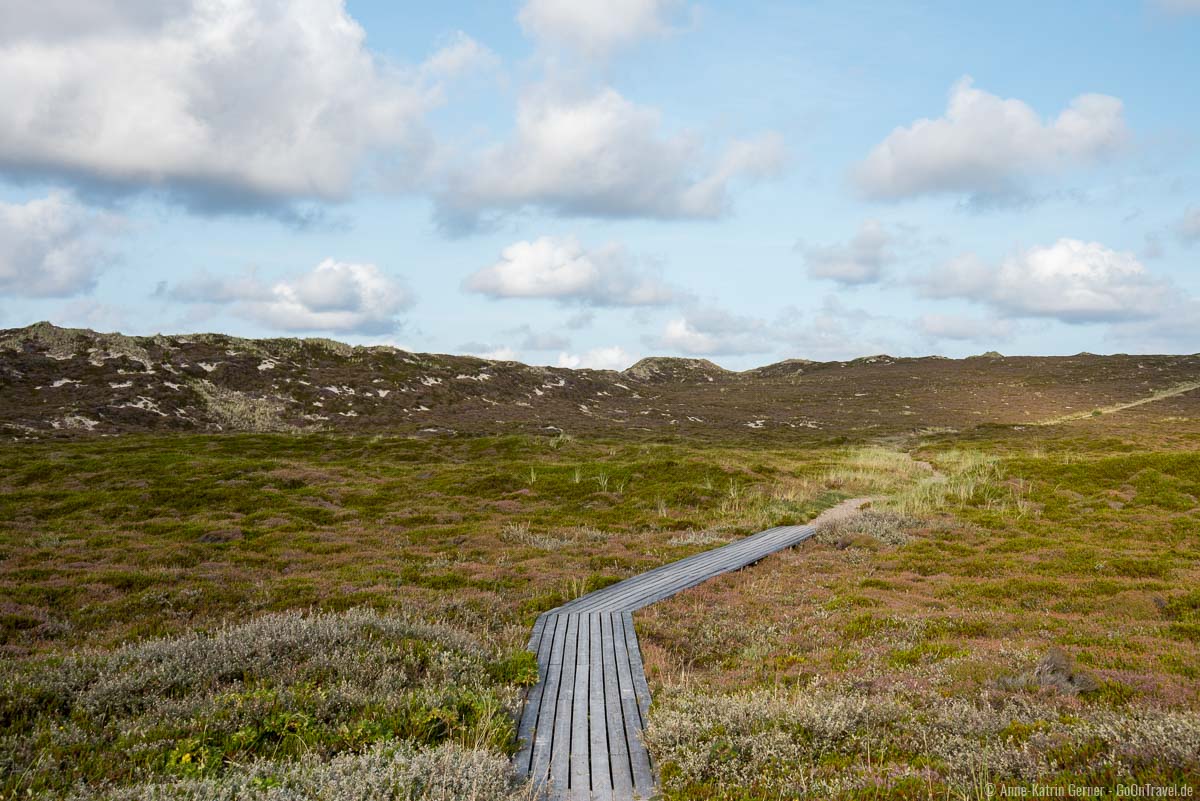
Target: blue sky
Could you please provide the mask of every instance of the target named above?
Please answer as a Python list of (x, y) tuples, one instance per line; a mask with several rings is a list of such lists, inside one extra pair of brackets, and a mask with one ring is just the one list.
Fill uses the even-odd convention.
[(49, 0), (6, 13), (0, 32), (0, 327), (40, 321), (140, 334), (220, 331), (250, 336), (317, 336), (568, 366), (624, 367), (645, 354), (700, 356), (739, 369), (787, 358), (835, 359), (867, 354), (1200, 352), (1200, 4), (1192, 0), (1037, 3), (686, 2), (682, 0), (528, 0), (512, 3), (402, 4), (364, 0)]

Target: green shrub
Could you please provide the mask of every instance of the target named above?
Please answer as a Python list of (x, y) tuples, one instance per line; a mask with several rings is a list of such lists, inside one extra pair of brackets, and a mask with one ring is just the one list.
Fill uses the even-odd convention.
[(77, 783), (96, 784), (120, 777), (123, 782), (155, 783), (172, 776), (214, 782), (256, 760), (269, 759), (278, 767), (290, 759), (327, 758), (384, 741), (430, 746), (451, 742), (467, 748), (505, 754), (516, 748), (512, 710), (518, 688), (536, 680), (536, 663), (528, 652), (492, 659), (473, 639), (456, 630), (356, 608), (344, 613), (272, 613), (245, 623), (130, 644), (114, 650), (87, 650), (65, 656), (0, 664), (0, 736), (5, 744), (0, 799), (25, 790), (60, 797)]
[(537, 660), (536, 655), (529, 651), (523, 649), (511, 653), (499, 660), (492, 662), (488, 667), (489, 673), (495, 682), (523, 687), (531, 686), (537, 683), (539, 677)]
[(429, 749), (390, 739), (359, 752), (344, 753), (327, 760), (311, 753), (295, 760), (265, 759), (234, 766), (218, 776), (194, 775), (170, 781), (159, 780), (121, 789), (79, 787), (70, 797), (70, 801), (290, 801), (294, 799), (335, 799), (339, 801), (455, 801), (515, 801), (529, 798), (528, 792), (517, 784), (506, 756), (449, 743)]

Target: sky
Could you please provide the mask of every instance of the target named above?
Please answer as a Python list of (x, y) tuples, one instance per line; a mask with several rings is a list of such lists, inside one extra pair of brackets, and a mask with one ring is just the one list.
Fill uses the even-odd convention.
[(1200, 352), (1200, 0), (966, 3), (632, 0), (402, 3), (386, 0), (0, 0), (0, 329), (38, 322), (142, 335), (215, 331), (243, 336), (323, 336), (351, 342), (571, 367), (624, 368), (645, 355), (699, 356), (737, 370), (791, 358), (827, 360), (871, 356)]

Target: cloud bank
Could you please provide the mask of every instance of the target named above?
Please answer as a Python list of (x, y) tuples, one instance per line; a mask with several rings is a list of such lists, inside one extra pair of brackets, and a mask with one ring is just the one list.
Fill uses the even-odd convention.
[(1059, 171), (1064, 165), (1092, 163), (1114, 154), (1129, 139), (1120, 99), (1102, 94), (1080, 94), (1054, 119), (1045, 121), (1022, 100), (1001, 98), (975, 87), (971, 78), (966, 76), (953, 86), (945, 115), (935, 119), (920, 119), (908, 126), (894, 129), (855, 169), (852, 175), (861, 193), (872, 200), (893, 200), (931, 194), (963, 194), (986, 198), (1020, 193), (1026, 180), (1041, 173)]
[(578, 369), (615, 370), (620, 371), (632, 365), (636, 358), (619, 346), (609, 346), (595, 348), (579, 354), (575, 354), (564, 352), (560, 353), (555, 366)]
[(230, 306), (235, 314), (278, 330), (295, 332), (316, 331), (378, 335), (392, 333), (402, 327), (398, 315), (414, 303), (414, 296), (399, 279), (386, 275), (377, 265), (348, 263), (326, 258), (311, 271), (271, 284), (264, 283), (253, 275), (222, 277), (199, 276), (162, 291), (169, 298), (183, 302)]
[[(598, 87), (568, 95), (554, 90), (548, 76), (519, 95), (512, 135), (480, 148), (457, 148), (433, 134), (426, 120), (457, 76), (498, 64), (495, 53), (458, 31), (422, 64), (404, 67), (390, 62), (368, 49), (365, 32), (347, 12), (344, 0), (100, 0), (85, 4), (51, 0), (15, 5), (0, 27), (0, 178), (64, 182), (91, 196), (157, 191), (199, 213), (262, 213), (304, 223), (325, 204), (341, 202), (368, 188), (430, 195), (442, 230), (466, 234), (490, 218), (530, 209), (565, 216), (710, 220), (728, 212), (733, 184), (773, 176), (783, 166), (782, 138), (769, 133), (711, 148), (696, 135), (669, 130), (657, 109), (631, 102), (612, 88)], [(604, 52), (666, 29), (679, 4), (668, 0), (617, 0), (615, 4), (556, 0), (529, 0), (520, 13), (521, 23), (537, 39)]]
[(582, 96), (564, 97), (543, 87), (527, 92), (519, 102), (512, 139), (465, 158), (466, 164), (449, 171), (437, 196), (437, 214), (444, 228), (453, 231), (469, 231), (477, 225), (481, 215), (533, 209), (557, 215), (608, 218), (715, 219), (729, 211), (729, 190), (734, 182), (759, 180), (778, 174), (786, 157), (781, 138), (773, 133), (730, 143), (714, 158), (693, 135), (667, 133), (658, 110), (631, 102), (610, 87)]
[(473, 274), (464, 281), (464, 289), (496, 299), (540, 298), (600, 307), (664, 305), (675, 299), (677, 292), (649, 273), (636, 269), (623, 246), (614, 243), (587, 251), (575, 238), (542, 237), (532, 241), (521, 241), (504, 248), (499, 261)]
[(845, 285), (854, 285), (878, 282), (882, 276), (885, 267), (894, 260), (894, 237), (886, 231), (880, 221), (871, 219), (865, 221), (852, 239), (844, 244), (824, 246), (801, 246), (809, 277), (829, 279)]
[(121, 224), (116, 217), (89, 209), (66, 194), (55, 192), (43, 198), (13, 204), (0, 202), (0, 293), (29, 297), (70, 296), (93, 289), (101, 271), (112, 259), (109, 247)]
[(648, 37), (662, 35), (670, 30), (672, 16), (683, 8), (682, 0), (527, 0), (517, 17), (524, 32), (543, 44), (580, 52), (592, 57), (599, 57)]
[(1028, 248), (993, 266), (972, 255), (962, 256), (942, 266), (923, 279), (924, 295), (935, 298), (964, 298), (988, 305), (1005, 315), (1052, 318), (1068, 323), (1112, 322), (1154, 318), (1172, 305), (1175, 290), (1168, 282), (1151, 275), (1132, 253), (1112, 250), (1099, 243), (1064, 238), (1051, 245)]
[[(385, 64), (366, 49), (364, 30), (348, 15), (341, 0), (188, 0), (79, 3), (53, 2), (13, 5), (0, 36), (0, 172), (10, 176), (63, 177), (96, 189), (162, 189), (199, 210), (246, 209), (307, 199), (324, 201), (345, 199), (365, 162), (380, 151), (416, 170), (428, 143), (421, 116), (439, 100), (439, 90), (416, 74)], [(463, 41), (453, 43), (459, 56), (444, 55), (439, 62), (445, 69), (463, 61)]]
[(774, 349), (777, 344), (770, 335), (770, 330), (764, 320), (753, 317), (738, 315), (713, 307), (695, 307), (685, 311), (684, 315), (668, 321), (660, 335), (646, 338), (647, 343), (653, 347), (694, 356), (742, 355), (767, 352)]

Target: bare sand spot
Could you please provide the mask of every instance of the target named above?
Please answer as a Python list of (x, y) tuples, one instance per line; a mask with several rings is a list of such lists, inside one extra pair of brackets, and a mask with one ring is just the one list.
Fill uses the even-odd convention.
[(865, 507), (879, 498), (865, 497), (860, 497), (846, 500), (831, 508), (824, 511), (809, 523), (809, 525), (818, 526), (847, 519), (857, 514)]

